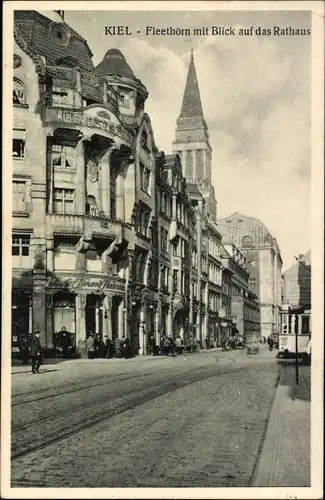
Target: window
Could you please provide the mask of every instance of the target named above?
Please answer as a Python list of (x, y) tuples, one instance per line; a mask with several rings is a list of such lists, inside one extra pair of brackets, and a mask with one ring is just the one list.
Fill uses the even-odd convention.
[(54, 188), (54, 212), (57, 214), (69, 214), (74, 213), (74, 190), (70, 189), (66, 189)]
[(62, 107), (67, 107), (68, 105), (68, 93), (63, 91), (54, 91), (53, 89), (52, 96), (52, 104), (53, 106)]
[(149, 150), (148, 143), (148, 135), (146, 131), (143, 131), (141, 137), (141, 145), (143, 149), (147, 151)]
[(168, 252), (168, 232), (166, 229), (162, 228), (161, 227), (160, 239), (161, 247), (161, 251)]
[(18, 181), (14, 180), (12, 184), (13, 186), (13, 212), (20, 212), (24, 213), (26, 210), (26, 182), (24, 181)]
[(75, 164), (74, 157), (75, 149), (72, 147), (60, 145), (52, 145), (52, 166), (57, 167), (64, 169), (75, 169)]
[(151, 171), (147, 168), (140, 162), (140, 171), (141, 189), (144, 191), (148, 194), (149, 194), (150, 184)]
[(12, 234), (12, 264), (14, 268), (29, 268), (31, 263), (30, 258), (30, 235), (26, 234)]
[(95, 197), (90, 195), (88, 196), (87, 197), (86, 204), (86, 208), (85, 210), (86, 214), (93, 216), (96, 216), (98, 213), (98, 209)]
[(56, 236), (54, 240), (54, 270), (75, 270), (76, 262), (76, 246), (78, 242), (78, 237), (60, 236)]
[(253, 277), (249, 277), (249, 286), (253, 288), (256, 286), (256, 279)]
[(16, 105), (22, 105), (26, 104), (26, 93), (25, 86), (23, 83), (16, 79), (14, 79), (13, 82), (13, 104)]
[(85, 254), (86, 260), (86, 269), (88, 272), (101, 273), (102, 271), (102, 255), (105, 248), (103, 244), (102, 245), (98, 239), (97, 242), (91, 242), (88, 249)]
[(25, 130), (23, 129), (14, 129), (13, 132), (13, 136), (12, 157), (14, 158), (24, 158), (25, 156)]

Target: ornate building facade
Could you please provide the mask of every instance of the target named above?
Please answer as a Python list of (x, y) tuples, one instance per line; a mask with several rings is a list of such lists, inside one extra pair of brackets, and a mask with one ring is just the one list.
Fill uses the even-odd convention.
[(281, 253), (276, 240), (270, 233), (264, 224), (260, 221), (254, 218), (244, 216), (238, 212), (226, 218), (218, 220), (217, 226), (222, 235), (224, 244), (233, 244), (242, 252), (246, 259), (247, 269), (249, 273), (249, 283), (251, 291), (257, 295), (260, 303), (261, 331), (261, 335), (267, 337), (280, 331), (281, 287), (281, 274), (282, 262)]
[(58, 13), (41, 14), (35, 11), (15, 11), (14, 81), (13, 94), (14, 118), (13, 143), (13, 340), (20, 334), (40, 330), (42, 345), (53, 348), (53, 334), (65, 326), (73, 335), (75, 347), (83, 352), (87, 333), (106, 334), (113, 338), (127, 334), (137, 350), (145, 353), (144, 325), (151, 329), (158, 321), (158, 252), (156, 214), (156, 149), (149, 117), (144, 113), (144, 104), (148, 94), (144, 86), (135, 76), (121, 53), (116, 50), (109, 50), (100, 64), (94, 69), (90, 50), (85, 40), (67, 25)]

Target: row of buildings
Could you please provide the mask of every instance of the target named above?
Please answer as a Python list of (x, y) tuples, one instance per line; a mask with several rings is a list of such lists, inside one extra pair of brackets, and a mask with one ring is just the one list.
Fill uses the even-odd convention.
[(72, 333), (75, 346), (83, 354), (87, 335), (91, 332), (112, 337), (127, 335), (140, 354), (147, 354), (149, 334), (154, 334), (158, 343), (162, 334), (187, 336), (193, 333), (202, 343), (208, 337), (214, 345), (235, 331), (256, 336), (273, 334), (278, 328), (278, 310), (281, 304), (281, 256), (276, 241), (261, 222), (236, 214), (225, 220), (217, 220), (217, 204), (211, 180), (211, 151), (208, 129), (203, 112), (193, 55), (190, 60), (184, 95), (171, 154), (158, 151), (150, 120), (144, 109), (148, 93), (119, 50), (110, 49), (97, 67), (92, 64), (92, 54), (86, 41), (64, 22), (62, 11), (25, 11), (14, 12), (13, 144), (12, 325), (12, 343), (17, 346), (21, 334), (40, 330), (42, 344), (49, 350), (53, 348), (54, 334), (64, 326)]

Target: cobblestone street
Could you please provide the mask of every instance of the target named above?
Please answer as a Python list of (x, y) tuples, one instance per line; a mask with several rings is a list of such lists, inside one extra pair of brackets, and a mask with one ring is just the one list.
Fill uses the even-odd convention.
[(12, 487), (36, 487), (217, 487), (249, 485), (265, 430), (271, 403), (274, 395), (279, 372), (279, 368), (274, 359), (274, 354), (263, 349), (259, 356), (249, 356), (240, 351), (231, 353), (207, 352), (174, 358), (154, 358), (114, 361), (102, 360), (73, 361), (43, 367), (43, 373), (37, 376), (23, 373), (13, 375), (12, 410)]

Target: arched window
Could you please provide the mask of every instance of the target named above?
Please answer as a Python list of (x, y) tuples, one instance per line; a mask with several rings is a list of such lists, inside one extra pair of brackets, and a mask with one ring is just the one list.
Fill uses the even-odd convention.
[(20, 80), (14, 79), (13, 82), (13, 104), (16, 105), (22, 105), (26, 104), (26, 91), (25, 86)]
[(251, 237), (250, 236), (246, 236), (242, 238), (242, 246), (248, 248), (248, 247), (252, 247), (253, 246), (253, 242)]

